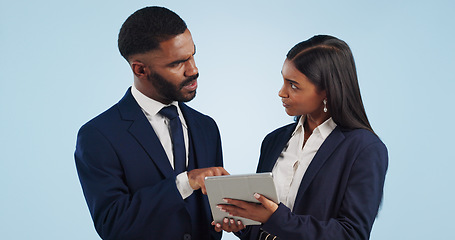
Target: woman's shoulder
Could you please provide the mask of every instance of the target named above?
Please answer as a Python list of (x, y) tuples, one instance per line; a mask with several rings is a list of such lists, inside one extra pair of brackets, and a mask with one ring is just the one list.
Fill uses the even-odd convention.
[(294, 122), (278, 128), (267, 134), (265, 138), (272, 138), (279, 135), (289, 132), (293, 133), (292, 132), (295, 128), (297, 124), (298, 123)]
[(373, 144), (377, 144), (382, 145), (385, 147), (385, 145), (380, 138), (376, 134), (369, 130), (365, 129), (346, 129), (340, 128), (339, 130), (343, 133), (347, 141), (354, 143), (359, 146), (365, 146)]

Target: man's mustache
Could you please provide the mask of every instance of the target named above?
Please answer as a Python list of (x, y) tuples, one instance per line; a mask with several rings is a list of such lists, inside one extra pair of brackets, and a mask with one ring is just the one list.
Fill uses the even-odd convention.
[(199, 73), (198, 73), (194, 75), (189, 77), (180, 84), (180, 88), (182, 88), (186, 85), (187, 85), (198, 78), (199, 77)]

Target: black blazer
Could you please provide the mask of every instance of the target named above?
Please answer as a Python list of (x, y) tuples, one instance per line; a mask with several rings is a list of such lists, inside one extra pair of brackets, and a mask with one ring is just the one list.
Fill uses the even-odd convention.
[[(128, 89), (124, 97), (115, 105), (87, 123), (79, 130), (75, 154), (76, 166), (85, 197), (98, 234), (104, 239), (190, 239), (221, 239), (221, 234), (214, 231), (211, 225), (212, 218), (207, 198), (200, 190), (196, 191), (187, 199), (183, 200), (176, 186), (174, 172), (163, 148), (153, 129), (139, 106)], [(190, 151), (191, 157), (189, 169), (222, 166), (222, 155), (220, 135), (216, 124), (213, 119), (194, 110), (183, 103), (179, 104), (187, 124), (191, 141)]]
[[(261, 226), (249, 227), (240, 233), (241, 239), (258, 239), (259, 228), (279, 237), (281, 240), (292, 239), (318, 240), (369, 239), (370, 232), (381, 202), (385, 177), (388, 164), (388, 156), (386, 147), (376, 135), (367, 130), (360, 129), (348, 130), (336, 127), (323, 143), (310, 164), (300, 184), (293, 211), (280, 203), (277, 210), (266, 223)], [(280, 154), (289, 140), (296, 126), (296, 122), (278, 129), (267, 135), (262, 144), (260, 157), (257, 172), (271, 172)]]

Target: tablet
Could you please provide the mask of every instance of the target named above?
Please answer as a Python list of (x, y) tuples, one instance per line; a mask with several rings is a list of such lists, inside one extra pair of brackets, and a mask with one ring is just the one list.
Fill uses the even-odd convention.
[(240, 217), (233, 217), (228, 215), (228, 213), (222, 211), (216, 207), (219, 204), (226, 204), (223, 200), (223, 198), (228, 198), (242, 200), (250, 202), (260, 203), (253, 197), (254, 193), (259, 193), (278, 204), (278, 199), (272, 175), (273, 174), (269, 172), (267, 173), (248, 174), (238, 175), (230, 175), (207, 177), (205, 179), (205, 185), (206, 187), (213, 218), (215, 222), (222, 222), (225, 217), (237, 220), (241, 220), (244, 225), (260, 225), (261, 223), (253, 220)]

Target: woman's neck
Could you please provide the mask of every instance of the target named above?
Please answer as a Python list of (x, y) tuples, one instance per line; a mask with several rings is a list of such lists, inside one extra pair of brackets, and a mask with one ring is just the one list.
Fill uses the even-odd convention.
[(306, 115), (306, 120), (304, 124), (304, 126), (305, 130), (309, 132), (311, 134), (315, 128), (322, 124), (323, 123), (328, 119), (330, 118), (330, 115), (326, 113), (327, 114), (322, 114), (318, 116), (314, 116), (309, 114)]

